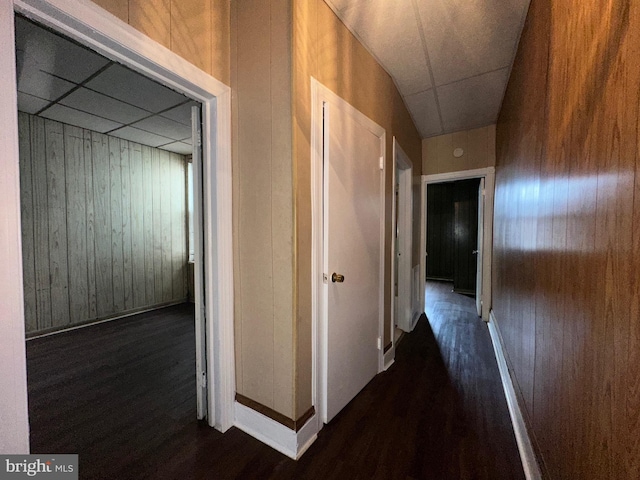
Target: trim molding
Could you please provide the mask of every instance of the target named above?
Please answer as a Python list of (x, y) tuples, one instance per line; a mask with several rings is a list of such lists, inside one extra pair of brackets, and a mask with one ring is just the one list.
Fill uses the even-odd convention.
[[(428, 184), (457, 180), (480, 178), (485, 178), (484, 215), (482, 253), (482, 290), (481, 294), (482, 306), (482, 319), (488, 322), (491, 308), (491, 283), (493, 231), (495, 173), (495, 167), (484, 168), (421, 176), (421, 229), (420, 233), (421, 245), (426, 245), (427, 225), (427, 188)], [(421, 273), (420, 280), (422, 293), (426, 287), (426, 252), (420, 257), (420, 267)]]
[(315, 413), (315, 409), (312, 405), (299, 419), (294, 420), (270, 408), (241, 394), (236, 393), (236, 402), (258, 412), (267, 417), (275, 421), (296, 432), (300, 430)]
[(308, 420), (297, 432), (289, 428), (261, 413), (237, 401), (235, 401), (235, 426), (241, 430), (273, 448), (283, 454), (295, 460), (300, 458), (316, 439), (319, 428), (318, 416), (314, 412)]
[[(231, 131), (231, 91), (229, 87), (114, 16), (106, 14), (104, 9), (87, 0), (12, 0), (15, 11), (66, 35), (84, 45), (202, 103), (203, 109), (203, 189), (204, 203), (205, 267), (206, 288), (204, 292), (206, 309), (208, 424), (223, 432), (233, 425), (235, 384), (233, 273)], [(9, 67), (0, 78), (0, 87), (7, 92), (15, 91), (15, 57), (12, 48), (3, 53), (3, 65)], [(6, 8), (0, 11), (3, 30), (13, 34), (13, 15), (9, 15)], [(14, 113), (12, 121), (7, 120), (2, 126), (16, 138), (15, 129), (17, 119)], [(21, 309), (12, 312), (11, 322), (25, 321)], [(8, 156), (17, 165), (18, 151), (9, 147)], [(22, 270), (7, 262), (13, 268), (9, 274), (19, 279)], [(11, 182), (17, 186), (16, 171), (7, 170)], [(15, 106), (15, 95), (7, 103)], [(19, 239), (19, 231), (9, 233)], [(7, 209), (14, 207), (13, 202), (7, 202)], [(21, 301), (21, 294), (16, 301)]]
[(490, 319), (488, 326), (499, 370), (516, 439), (522, 462), (525, 475), (528, 480), (540, 480), (543, 478), (536, 458), (531, 439), (529, 435), (523, 413), (520, 406), (511, 376), (509, 371), (504, 352), (504, 348), (499, 328), (492, 309), (490, 313)]
[(154, 311), (173, 306), (180, 305), (184, 303), (189, 303), (186, 299), (178, 301), (167, 302), (152, 306), (139, 308), (126, 311), (109, 317), (85, 321), (76, 325), (65, 327), (54, 327), (37, 332), (27, 333), (26, 336), (26, 341), (37, 339), (88, 327), (94, 326), (105, 323), (126, 318), (137, 315)]

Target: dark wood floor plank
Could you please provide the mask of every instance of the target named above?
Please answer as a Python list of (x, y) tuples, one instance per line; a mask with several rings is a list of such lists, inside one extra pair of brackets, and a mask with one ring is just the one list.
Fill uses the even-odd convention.
[(318, 439), (297, 463), (233, 427), (224, 435), (195, 420), (195, 359), (192, 306), (183, 305), (36, 340), (27, 343), (32, 451), (36, 453), (79, 453), (82, 479), (224, 479), (228, 478), (255, 479), (524, 479), (487, 328), (475, 313), (474, 300), (451, 292), (451, 284), (430, 281), (427, 296), (429, 321), (423, 317), (413, 333), (404, 336), (397, 350), (395, 363), (388, 371), (377, 376), (319, 435)]

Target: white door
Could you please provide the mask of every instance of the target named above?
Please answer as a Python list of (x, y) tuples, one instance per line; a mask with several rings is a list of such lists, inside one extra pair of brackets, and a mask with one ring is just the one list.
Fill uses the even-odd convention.
[(405, 332), (411, 331), (412, 323), (412, 308), (411, 269), (412, 241), (412, 217), (413, 213), (412, 198), (412, 168), (399, 169), (399, 184), (398, 207), (397, 212), (398, 218), (397, 227), (398, 231), (397, 236), (397, 242), (398, 246), (396, 259), (398, 267), (397, 325)]
[(206, 349), (205, 311), (204, 296), (204, 266), (203, 229), (202, 166), (201, 139), (201, 114), (199, 106), (192, 106), (192, 165), (193, 177), (192, 181), (193, 195), (193, 227), (194, 236), (193, 240), (194, 250), (194, 287), (195, 317), (196, 359), (197, 416), (201, 420), (207, 416), (207, 389), (206, 374), (207, 370)]
[(481, 178), (480, 180), (478, 196), (478, 219), (477, 226), (478, 224), (477, 235), (477, 267), (476, 290), (476, 302), (477, 312), (479, 316), (482, 316), (482, 289), (483, 267), (483, 246), (484, 224), (484, 203), (485, 179)]
[(326, 102), (325, 106), (324, 171), (324, 271), (327, 275), (326, 284), (326, 375), (324, 379), (324, 423), (330, 421), (379, 371), (380, 352), (379, 343), (383, 285), (381, 270), (382, 260), (382, 207), (381, 158), (383, 151), (382, 139), (372, 132), (360, 116), (352, 115), (337, 104)]

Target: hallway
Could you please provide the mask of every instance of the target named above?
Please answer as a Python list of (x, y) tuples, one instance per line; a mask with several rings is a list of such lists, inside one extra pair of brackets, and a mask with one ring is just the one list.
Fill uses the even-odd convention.
[[(475, 315), (473, 299), (452, 293), (450, 283), (429, 282), (427, 290), (427, 311), (431, 324), (423, 316), (413, 333), (404, 336), (398, 347), (395, 365), (377, 377), (325, 428), (305, 455), (296, 463), (235, 428), (223, 435), (195, 420), (195, 401), (192, 369), (186, 367), (193, 357), (193, 321), (176, 321), (175, 313), (185, 317), (182, 307), (173, 307), (161, 316), (145, 314), (122, 321), (70, 332), (29, 342), (30, 357), (32, 450), (80, 453), (80, 478), (158, 479), (189, 478), (355, 479), (517, 479), (524, 478), (486, 325)], [(181, 385), (181, 395), (158, 395), (157, 388), (142, 388), (146, 378), (167, 387), (167, 374), (173, 385)], [(90, 366), (91, 358), (105, 358), (109, 351), (117, 351), (118, 358), (137, 358), (135, 380), (131, 383), (130, 363), (101, 360)], [(65, 350), (72, 368), (60, 369), (60, 363), (52, 360), (55, 348)], [(158, 372), (158, 364), (181, 366)], [(158, 327), (170, 320), (171, 329)], [(84, 398), (100, 401), (80, 401), (80, 392)], [(170, 352), (163, 361), (161, 351)], [(155, 408), (145, 410), (146, 401)], [(145, 338), (155, 339), (145, 346)], [(99, 367), (104, 361), (110, 368)], [(142, 358), (141, 351), (150, 352)]]

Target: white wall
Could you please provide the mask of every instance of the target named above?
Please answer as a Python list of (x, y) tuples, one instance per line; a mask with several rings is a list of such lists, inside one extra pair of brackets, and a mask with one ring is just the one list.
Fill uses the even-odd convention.
[(13, 16), (13, 3), (8, 0), (1, 0), (0, 5), (0, 26), (11, 25), (11, 28), (0, 28), (0, 45), (6, 46), (0, 50), (0, 89), (3, 93), (3, 99), (0, 104), (0, 143), (2, 150), (0, 157), (0, 266), (0, 338), (0, 453), (29, 453), (25, 342), (23, 318), (23, 302), (20, 233), (20, 206), (17, 117), (17, 89), (15, 81), (15, 66), (14, 49), (5, 47), (14, 45)]

